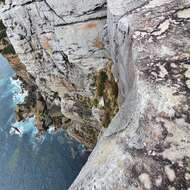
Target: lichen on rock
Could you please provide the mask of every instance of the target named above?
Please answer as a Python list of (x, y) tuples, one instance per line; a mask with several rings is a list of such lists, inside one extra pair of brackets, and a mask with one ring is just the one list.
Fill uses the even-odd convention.
[(166, 0), (162, 1), (152, 0), (153, 1), (146, 0), (138, 1), (124, 0), (118, 1), (108, 0), (108, 11), (106, 44), (112, 56), (113, 62), (113, 73), (118, 83), (119, 93), (119, 111), (113, 119), (105, 132), (93, 151), (87, 163), (80, 173), (80, 174), (70, 188), (71, 190), (80, 189), (111, 189), (115, 190), (138, 189), (186, 189), (190, 188), (190, 182), (186, 174), (190, 168), (190, 145), (188, 139), (190, 138), (189, 123), (189, 72), (189, 37), (188, 33), (189, 29), (189, 11), (190, 1), (184, 1)]

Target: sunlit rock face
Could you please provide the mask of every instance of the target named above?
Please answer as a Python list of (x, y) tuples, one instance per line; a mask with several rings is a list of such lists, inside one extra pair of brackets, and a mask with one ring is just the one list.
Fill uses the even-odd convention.
[(172, 0), (140, 0), (136, 1), (128, 0), (108, 0), (108, 5), (107, 34), (109, 41), (107, 45), (114, 61), (113, 72), (118, 83), (119, 89), (119, 98), (120, 110), (109, 126), (103, 137), (96, 146), (87, 163), (70, 189), (72, 190), (81, 189), (117, 190), (162, 189), (186, 189), (190, 188), (189, 172), (190, 172), (190, 103), (189, 99), (190, 87), (190, 67), (189, 63), (190, 57), (190, 38), (189, 34), (190, 26), (190, 0), (184, 0), (180, 1)]
[[(40, 1), (15, 0), (6, 2), (1, 14), (3, 21), (7, 28), (7, 34), (21, 60), (26, 66), (27, 70), (33, 77), (39, 89), (51, 108), (59, 107), (66, 120), (65, 125), (68, 133), (91, 147), (95, 144), (95, 138), (100, 130), (100, 110), (92, 106), (92, 99), (97, 90), (94, 86), (94, 77), (96, 72), (104, 68), (109, 58), (103, 46), (107, 47), (113, 61), (112, 71), (118, 84), (118, 96), (119, 111), (110, 124), (99, 141), (86, 164), (78, 177), (71, 187), (70, 190), (83, 189), (116, 190), (137, 189), (186, 189), (190, 188), (190, 135), (190, 103), (189, 99), (190, 87), (190, 68), (189, 64), (190, 56), (190, 43), (189, 38), (190, 22), (190, 0), (116, 0), (107, 0), (107, 14), (105, 1), (82, 1), (77, 0), (73, 1), (44, 0)], [(104, 81), (105, 77), (103, 72), (100, 82)], [(103, 45), (101, 38), (103, 34), (105, 44)], [(110, 86), (109, 82), (104, 86)], [(105, 105), (102, 101), (99, 105)]]
[(89, 134), (90, 141), (84, 142), (91, 147), (97, 142), (92, 135), (97, 136), (101, 128), (100, 123), (92, 114), (92, 106), (91, 102), (95, 94), (94, 79), (95, 73), (99, 70), (105, 68), (109, 58), (104, 48), (101, 38), (102, 31), (106, 22), (106, 2), (102, 0), (91, 1), (87, 0), (64, 1), (52, 0), (35, 1), (29, 0), (7, 0), (3, 8), (1, 8), (1, 17), (7, 29), (7, 35), (20, 59), (20, 61), (26, 65), (26, 70), (30, 73), (44, 98), (48, 103), (50, 108), (56, 106), (61, 107), (61, 112), (66, 118), (71, 119), (73, 128), (68, 129), (70, 134), (77, 138), (81, 139), (80, 134), (80, 127), (90, 127), (93, 134)]

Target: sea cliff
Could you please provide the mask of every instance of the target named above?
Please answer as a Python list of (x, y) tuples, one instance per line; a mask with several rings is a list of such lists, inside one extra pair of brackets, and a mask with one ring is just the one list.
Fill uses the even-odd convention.
[(189, 98), (190, 92), (190, 42), (189, 38), (190, 22), (190, 0), (184, 0), (179, 1), (173, 0), (110, 0), (106, 1), (102, 0), (77, 0), (73, 1), (43, 0), (39, 1), (29, 0), (7, 0), (1, 11), (0, 16), (5, 26), (8, 38), (20, 60), (25, 66), (46, 103), (48, 112), (55, 116), (60, 124), (68, 133), (91, 149), (96, 145), (88, 161), (71, 187), (70, 190), (81, 189), (119, 190), (134, 189), (190, 189), (190, 102)]

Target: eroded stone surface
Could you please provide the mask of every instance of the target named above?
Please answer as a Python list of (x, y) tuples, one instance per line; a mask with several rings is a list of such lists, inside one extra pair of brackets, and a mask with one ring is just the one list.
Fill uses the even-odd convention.
[[(190, 170), (190, 85), (190, 43), (189, 39), (190, 21), (189, 10), (190, 0), (108, 0), (107, 11), (108, 16), (106, 26), (103, 33), (105, 44), (111, 55), (114, 64), (112, 69), (119, 88), (119, 111), (99, 141), (79, 176), (70, 188), (72, 190), (119, 190), (160, 189), (177, 190), (190, 188), (189, 174)], [(69, 1), (43, 0), (39, 1), (25, 0), (7, 0), (3, 10), (1, 16), (7, 28), (7, 34), (22, 62), (26, 64), (27, 70), (31, 73), (44, 96), (50, 103), (54, 102), (55, 93), (60, 95), (56, 101), (61, 107), (62, 113), (73, 120), (68, 124), (75, 127), (66, 127), (71, 136), (76, 134), (76, 128), (83, 132), (77, 137), (81, 140), (86, 139), (94, 145), (94, 138), (99, 130), (99, 117), (97, 108), (92, 109), (87, 103), (93, 95), (93, 73), (103, 68), (108, 60), (101, 39), (102, 30), (106, 20), (105, 1), (100, 0), (94, 1)], [(86, 133), (86, 129), (91, 129), (91, 134)]]
[(146, 0), (138, 1), (122, 0), (118, 1), (108, 0), (108, 15), (107, 26), (108, 36), (106, 42), (114, 62), (113, 71), (119, 86), (119, 97), (120, 109), (118, 113), (111, 123), (91, 155), (87, 163), (70, 189), (102, 189), (124, 190), (145, 189), (188, 189), (190, 185), (188, 172), (190, 169), (190, 130), (190, 106), (189, 97), (190, 93), (189, 84), (190, 76), (189, 72), (190, 46), (189, 36), (190, 22), (189, 10), (190, 0), (179, 1), (173, 0)]
[[(3, 21), (7, 29), (7, 35), (22, 63), (25, 64), (27, 70), (33, 78), (40, 91), (47, 103), (48, 108), (56, 106), (61, 107), (62, 114), (69, 119), (72, 119), (75, 124), (71, 125), (74, 128), (68, 132), (75, 131), (75, 138), (79, 132), (86, 134), (80, 130), (78, 126), (83, 125), (80, 127), (89, 126), (93, 132), (97, 130), (96, 135), (101, 131), (101, 122), (94, 117), (92, 111), (92, 105), (90, 105), (95, 93), (94, 80), (95, 73), (104, 68), (109, 61), (109, 57), (104, 48), (101, 38), (101, 34), (106, 21), (106, 0), (88, 1), (72, 1), (44, 0), (39, 1), (27, 0), (6, 0), (0, 14)], [(92, 143), (85, 142), (83, 138), (85, 144), (92, 149), (96, 141), (95, 139)], [(92, 136), (91, 138), (97, 138), (94, 134), (87, 134)], [(55, 104), (55, 98), (57, 103)]]

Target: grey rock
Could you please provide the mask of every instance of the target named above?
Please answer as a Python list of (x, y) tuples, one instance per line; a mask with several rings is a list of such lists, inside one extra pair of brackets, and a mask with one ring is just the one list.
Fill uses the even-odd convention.
[[(7, 35), (22, 63), (25, 64), (27, 70), (34, 79), (45, 100), (49, 100), (51, 105), (51, 96), (56, 93), (60, 98), (60, 102), (62, 113), (82, 124), (86, 122), (97, 127), (98, 125), (101, 131), (100, 122), (93, 117), (91, 109), (81, 116), (82, 110), (86, 110), (86, 106), (82, 103), (78, 104), (79, 99), (77, 97), (82, 96), (88, 101), (94, 97), (94, 89), (92, 85), (94, 82), (94, 74), (99, 70), (105, 67), (109, 59), (107, 52), (103, 47), (101, 40), (101, 34), (106, 22), (106, 4), (105, 0), (89, 1), (73, 1), (63, 0), (65, 1), (51, 0), (34, 1), (28, 0), (6, 0), (4, 7), (0, 10), (0, 16), (4, 23), (7, 29)], [(67, 109), (74, 104), (75, 109)]]
[[(107, 6), (104, 0), (91, 1), (43, 0), (39, 1), (7, 0), (5, 5), (0, 14), (7, 29), (7, 34), (21, 60), (26, 66), (28, 72), (36, 79), (36, 83), (43, 95), (51, 100), (51, 95), (57, 92), (60, 98), (56, 104), (61, 106), (62, 113), (72, 120), (67, 130), (72, 137), (76, 128), (84, 132), (80, 140), (87, 138), (93, 140), (91, 135), (85, 133), (85, 129), (92, 129), (94, 133), (98, 133), (100, 129), (98, 110), (89, 108), (87, 104), (80, 102), (79, 97), (85, 97), (87, 102), (93, 95), (94, 90), (91, 88), (93, 73), (105, 67), (110, 53), (113, 63), (112, 70), (119, 87), (119, 110), (107, 129), (103, 133), (84, 167), (69, 190), (111, 190), (168, 189), (190, 189), (189, 175), (190, 167), (190, 81), (190, 42), (189, 38), (190, 22), (190, 0), (184, 0), (107, 0)], [(103, 38), (108, 51), (107, 53), (100, 43)]]
[(189, 28), (190, 11), (189, 10), (190, 1), (163, 0), (159, 1), (155, 0), (150, 1), (108, 0), (107, 38), (106, 42), (114, 62), (113, 68), (113, 72), (118, 82), (119, 88), (119, 98), (120, 110), (112, 121), (102, 137), (99, 141), (86, 164), (75, 181), (70, 188), (70, 190), (90, 190), (95, 189), (103, 190), (168, 189), (186, 189), (190, 188), (190, 182), (184, 174), (190, 170), (190, 143), (188, 139), (190, 138), (190, 122), (189, 118), (190, 110), (189, 94), (190, 90), (189, 81), (190, 77), (189, 68), (190, 53)]

